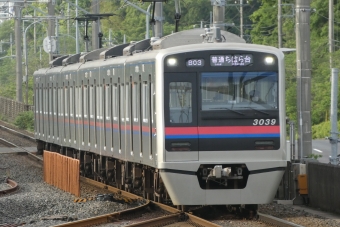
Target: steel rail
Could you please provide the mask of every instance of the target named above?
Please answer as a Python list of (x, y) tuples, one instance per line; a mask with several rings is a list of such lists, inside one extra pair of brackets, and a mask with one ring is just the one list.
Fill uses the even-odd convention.
[[(152, 201), (147, 200), (147, 206), (152, 204), (159, 207), (159, 208), (172, 214), (165, 216), (153, 219), (143, 222), (133, 224), (128, 226), (134, 227), (138, 226), (143, 227), (159, 226), (163, 225), (167, 223), (175, 223), (182, 222), (191, 223), (195, 226), (214, 227), (220, 226), (210, 222), (195, 216), (188, 213), (184, 213), (177, 209), (167, 205)], [(144, 199), (136, 195), (116, 188), (102, 183), (94, 180), (83, 177), (80, 177), (81, 182), (87, 183), (99, 188), (102, 188), (114, 193), (118, 194), (123, 197), (131, 199), (144, 200)], [(60, 226), (74, 226), (78, 227), (79, 226), (83, 226), (92, 224), (92, 222), (99, 223), (99, 222), (104, 223), (112, 222), (113, 221), (125, 213), (125, 211), (121, 211), (118, 217), (116, 213), (86, 219), (76, 222), (66, 223), (63, 225), (57, 225)], [(127, 212), (131, 212), (128, 209)], [(135, 210), (132, 211), (135, 212)]]
[[(157, 202), (146, 200), (134, 194), (116, 188), (91, 179), (80, 176), (80, 181), (94, 186), (100, 188), (105, 189), (126, 198), (142, 201), (147, 201), (147, 203), (139, 207), (133, 208), (123, 211), (99, 216), (67, 223), (61, 224), (56, 227), (71, 227), (88, 226), (97, 224), (101, 224), (113, 222), (121, 217), (130, 213), (133, 213), (143, 208), (152, 204), (156, 205), (161, 209), (166, 211), (170, 213), (170, 215), (158, 218), (153, 219), (143, 222), (127, 225), (130, 227), (143, 227), (160, 226), (165, 224), (163, 223), (179, 223), (192, 224), (193, 226), (212, 227), (218, 227), (219, 225), (213, 223), (188, 213), (184, 213), (176, 208), (162, 204)], [(303, 227), (303, 226), (281, 219), (268, 215), (260, 213), (257, 213), (259, 221), (280, 227)], [(43, 162), (43, 159), (27, 151), (27, 152), (31, 157)]]
[(260, 213), (257, 213), (260, 221), (280, 227), (304, 227), (302, 226), (297, 224), (281, 219), (274, 217), (273, 216)]
[(211, 222), (210, 222), (188, 213), (176, 213), (178, 214), (174, 214), (157, 218), (142, 222), (129, 225), (125, 226), (128, 227), (155, 227), (164, 226), (176, 223), (180, 226), (184, 225), (187, 226), (187, 225), (199, 227), (219, 227), (221, 226)]
[(14, 191), (18, 189), (18, 184), (14, 181), (8, 178), (7, 177), (6, 182), (7, 184), (11, 186), (11, 188), (3, 190), (0, 190), (0, 195), (8, 194), (9, 193)]
[(142, 205), (138, 207), (125, 210), (124, 211), (116, 212), (109, 214), (98, 216), (77, 221), (71, 222), (66, 223), (58, 225), (55, 225), (55, 227), (75, 227), (90, 226), (94, 225), (103, 224), (115, 221), (115, 220), (119, 220), (119, 219), (122, 215), (126, 215), (132, 213), (134, 213), (139, 210), (143, 209), (148, 206), (150, 205), (149, 201), (148, 203)]
[(0, 128), (10, 132), (14, 134), (18, 135), (22, 137), (33, 141), (36, 142), (36, 139), (35, 138), (24, 134), (20, 132), (14, 130), (10, 128), (0, 125)]
[[(15, 145), (15, 144), (3, 139), (4, 138), (0, 138), (0, 143), (5, 145), (9, 147), (13, 147), (16, 148), (21, 149), (23, 153), (27, 153), (27, 154), (29, 157), (39, 161), (39, 162), (43, 162), (43, 158), (41, 158), (33, 154), (28, 150), (22, 147)], [(22, 153), (19, 151), (17, 151), (17, 153)]]
[(8, 147), (16, 147), (16, 145), (2, 138), (0, 138), (0, 143)]

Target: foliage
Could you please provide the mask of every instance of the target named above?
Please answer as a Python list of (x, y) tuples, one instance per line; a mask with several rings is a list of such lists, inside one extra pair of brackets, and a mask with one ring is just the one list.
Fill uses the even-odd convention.
[(16, 117), (16, 118), (14, 122), (14, 126), (15, 125), (20, 129), (28, 130), (29, 131), (33, 131), (34, 129), (34, 115), (32, 111), (26, 111), (21, 113)]
[(317, 159), (322, 157), (323, 156), (319, 154), (315, 154), (311, 153), (313, 154), (308, 155), (308, 158), (312, 158), (317, 160)]
[[(331, 130), (331, 125), (330, 121), (326, 121), (319, 124), (315, 125), (312, 126), (312, 138), (315, 139), (325, 138), (330, 136)], [(338, 121), (337, 126), (339, 130), (340, 128), (340, 121)]]
[[(328, 46), (328, 1), (322, 0), (311, 0), (311, 8), (315, 9), (310, 17), (310, 36), (312, 64), (311, 99), (312, 123), (316, 128), (321, 123), (329, 120), (330, 98), (330, 74)], [(108, 46), (110, 42), (114, 44), (122, 43), (125, 36), (127, 42), (144, 39), (146, 34), (146, 18), (145, 14), (132, 7), (124, 0), (115, 0), (113, 1), (100, 1), (100, 13), (111, 13), (115, 15), (101, 20), (101, 28), (103, 35), (103, 45)], [(244, 17), (244, 37), (248, 42), (278, 47), (278, 32), (277, 1), (271, 0), (250, 0), (243, 7)], [(28, 74), (29, 78), (28, 89), (28, 96), (29, 104), (33, 104), (33, 81), (32, 76), (35, 70), (48, 66), (48, 54), (41, 50), (42, 41), (46, 36), (48, 24), (47, 19), (36, 24), (36, 45), (34, 49), (34, 31), (33, 26), (27, 30), (28, 62)], [(59, 54), (70, 54), (75, 53), (75, 7), (71, 4), (69, 12), (67, 1), (57, 0), (55, 9), (56, 15), (63, 15), (67, 18), (58, 20), (59, 46)], [(210, 24), (210, 13), (213, 9), (210, 0), (181, 0), (181, 19), (179, 23), (179, 31), (200, 26), (201, 20), (205, 26)], [(285, 54), (286, 72), (286, 115), (292, 120), (296, 121), (297, 105), (297, 86), (296, 53)], [(5, 58), (0, 60), (0, 96), (16, 99), (16, 58)], [(294, 8), (295, 0), (283, 0), (282, 10), (283, 34), (283, 47), (295, 48), (296, 39), (295, 34), (295, 22)], [(3, 42), (4, 52), (0, 53), (0, 57), (14, 54), (17, 47), (13, 45), (11, 51), (9, 42), (11, 33), (14, 41), (14, 18), (0, 23), (0, 38)], [(175, 31), (175, 2), (170, 0), (163, 5), (164, 27), (164, 36)], [(225, 23), (232, 23), (236, 25), (228, 29), (231, 33), (240, 34), (240, 19), (239, 6), (236, 4), (225, 8)], [(30, 3), (33, 7), (26, 7), (22, 9), (23, 16), (34, 14), (34, 7), (41, 9), (36, 11), (36, 16), (45, 16), (41, 11), (46, 12), (46, 3)], [(339, 27), (340, 23), (340, 2), (336, 1), (334, 5), (335, 19), (335, 40), (339, 40), (340, 31)], [(335, 51), (332, 55), (333, 67), (340, 68), (340, 55), (339, 46), (336, 46)], [(85, 27), (80, 22), (80, 51), (85, 51), (85, 44), (83, 40), (85, 33)], [(87, 11), (91, 12), (92, 0), (81, 0), (78, 5)], [(146, 11), (150, 3), (142, 3), (138, 0), (129, 0), (134, 4)], [(92, 30), (91, 24), (88, 28), (88, 35), (91, 40)], [(23, 83), (22, 91), (25, 101), (26, 87)], [(315, 136), (322, 137), (321, 132), (315, 132)], [(84, 12), (80, 9), (79, 16), (83, 16)], [(231, 5), (234, 1), (226, 1)], [(29, 22), (25, 22), (26, 29)], [(150, 35), (152, 30), (150, 25)], [(23, 74), (25, 70), (23, 66)]]

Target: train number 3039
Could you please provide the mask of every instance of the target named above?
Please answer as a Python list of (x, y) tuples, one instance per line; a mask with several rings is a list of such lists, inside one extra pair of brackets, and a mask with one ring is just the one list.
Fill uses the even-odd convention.
[(276, 123), (276, 119), (254, 119), (253, 121), (253, 125), (275, 125)]

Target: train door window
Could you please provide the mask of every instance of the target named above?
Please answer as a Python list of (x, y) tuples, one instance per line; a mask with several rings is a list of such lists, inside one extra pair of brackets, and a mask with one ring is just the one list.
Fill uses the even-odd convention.
[(118, 84), (114, 84), (112, 88), (112, 116), (114, 121), (117, 121), (118, 119), (118, 102), (119, 104), (118, 96), (119, 98), (118, 91)]
[(134, 82), (132, 85), (132, 106), (133, 116), (133, 120), (134, 122), (138, 122), (137, 107), (138, 109), (137, 96), (137, 89), (138, 87), (137, 82)]
[(76, 91), (77, 96), (76, 100), (78, 111), (77, 109), (78, 117), (79, 118), (81, 118), (82, 112), (83, 99), (82, 90), (82, 86), (78, 87), (77, 88), (77, 93)]
[(97, 109), (97, 119), (103, 119), (103, 99), (102, 95), (103, 93), (103, 89), (102, 85), (98, 85), (97, 87), (96, 96), (97, 103), (96, 107), (99, 107), (95, 109)]
[(39, 111), (41, 115), (42, 113), (42, 92), (43, 88), (41, 85), (41, 88), (39, 90), (39, 100), (40, 98), (39, 105)]
[(74, 102), (73, 100), (74, 98), (73, 87), (70, 87), (70, 116), (73, 117)]
[(48, 100), (49, 104), (49, 115), (52, 115), (52, 87), (49, 86), (49, 91), (48, 89), (49, 97), (49, 102)]
[[(154, 87), (154, 83), (152, 82), (150, 83), (151, 95), (150, 99), (151, 101), (151, 106), (150, 104), (151, 112), (151, 121), (153, 124), (154, 120), (154, 112), (155, 108), (154, 104), (155, 106), (155, 102), (154, 98), (155, 100)], [(151, 76), (150, 79), (151, 81)]]
[(189, 82), (170, 82), (169, 87), (169, 99), (170, 123), (191, 123), (192, 121), (192, 102), (191, 104), (192, 96), (192, 84)]
[(142, 105), (142, 109), (143, 115), (142, 113), (143, 118), (143, 122), (146, 123), (148, 123), (148, 114), (149, 102), (148, 85), (147, 81), (144, 81), (143, 83), (142, 94), (142, 98), (143, 100)]
[[(47, 114), (48, 120), (50, 123), (51, 119), (51, 113), (52, 115), (51, 110), (52, 106), (51, 93), (52, 93), (51, 91), (50, 84), (47, 84), (47, 101), (48, 99), (47, 103), (48, 102), (46, 106), (47, 108)], [(48, 135), (49, 138), (51, 134), (51, 128), (53, 127), (48, 127), (48, 133), (49, 137)]]
[(35, 91), (35, 102), (34, 104), (35, 108), (35, 112), (38, 113), (39, 113), (39, 86), (36, 86)]
[(68, 111), (69, 103), (68, 90), (68, 86), (64, 86), (64, 92), (65, 106), (64, 110), (65, 112), (65, 116), (68, 116), (68, 113), (69, 109)]
[(155, 83), (151, 82), (151, 75), (149, 75), (150, 87), (150, 118), (151, 116), (150, 129), (151, 134), (150, 139), (151, 139), (150, 154), (150, 158), (152, 158), (153, 154), (153, 134), (152, 129), (154, 121), (155, 100), (154, 89), (154, 84)]
[(75, 106), (75, 115), (77, 119), (79, 115), (79, 102), (80, 104), (79, 95), (79, 87), (75, 87), (75, 99), (77, 104)]
[(89, 115), (90, 113), (90, 118), (94, 118), (94, 104), (93, 106), (94, 100), (94, 87), (92, 84), (90, 87), (89, 103), (90, 112)]
[(127, 83), (126, 86), (125, 93), (126, 101), (123, 103), (125, 103), (126, 111), (125, 109), (126, 114), (125, 112), (126, 118), (125, 117), (126, 121), (130, 121), (130, 115), (129, 117), (130, 110), (129, 112), (130, 100), (130, 94), (129, 83)]
[(105, 92), (105, 118), (106, 120), (110, 120), (111, 112), (110, 114), (111, 109), (109, 108), (110, 98), (110, 85), (108, 84), (106, 84), (104, 88)]
[[(120, 89), (120, 101), (121, 105), (123, 105), (123, 103), (126, 103), (124, 99), (124, 84), (121, 84)], [(120, 115), (122, 123), (123, 122), (125, 121), (124, 110), (123, 106), (121, 106), (120, 111)]]
[(88, 90), (87, 85), (84, 85), (83, 88), (83, 110), (84, 118), (87, 118), (88, 116)]
[(60, 112), (60, 116), (63, 116), (64, 110), (64, 105), (62, 105), (63, 95), (63, 87), (62, 87), (60, 88), (59, 89), (59, 98)]
[(53, 102), (53, 106), (55, 107), (53, 111), (54, 111), (54, 115), (57, 115), (57, 85), (58, 87), (57, 83), (53, 89), (53, 98), (54, 98)]

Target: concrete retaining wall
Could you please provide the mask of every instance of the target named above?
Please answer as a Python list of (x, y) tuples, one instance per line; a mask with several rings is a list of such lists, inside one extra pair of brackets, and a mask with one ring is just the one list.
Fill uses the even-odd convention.
[(17, 116), (22, 112), (27, 111), (33, 111), (34, 106), (23, 104), (25, 103), (17, 102), (14, 100), (2, 97), (0, 97), (0, 114), (4, 116), (10, 121), (14, 121)]
[(334, 212), (340, 214), (340, 166), (333, 165), (320, 163), (316, 162), (309, 162), (308, 165), (308, 178), (309, 202), (312, 207), (319, 208), (324, 211)]

